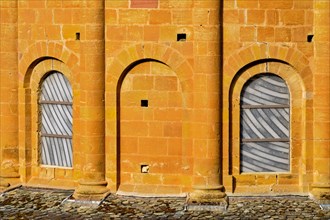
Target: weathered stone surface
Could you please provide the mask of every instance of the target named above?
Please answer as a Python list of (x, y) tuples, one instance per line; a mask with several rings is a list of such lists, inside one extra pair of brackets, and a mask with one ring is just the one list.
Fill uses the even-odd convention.
[(73, 193), (72, 191), (39, 189), (22, 187), (0, 195), (0, 219), (57, 219), (151, 219), (330, 219), (330, 211), (321, 209), (318, 204), (306, 197), (299, 197), (295, 196), (285, 197), (253, 197), (249, 198), (237, 197), (230, 197), (228, 209), (222, 212), (201, 210), (199, 211), (189, 211), (185, 210), (185, 198), (150, 198), (109, 195), (100, 206), (84, 206), (80, 203), (73, 203), (61, 202), (66, 198)]
[[(75, 198), (96, 199), (103, 197), (107, 190), (140, 194), (177, 195), (192, 192), (193, 186), (223, 184), (228, 192), (257, 194), (272, 193), (311, 193), (318, 200), (329, 200), (330, 184), (329, 156), (330, 146), (330, 125), (329, 14), (330, 0), (322, 0), (127, 0), (0, 0), (0, 90), (1, 96), (0, 109), (0, 190), (18, 183), (38, 186), (76, 188)], [(286, 173), (273, 173), (241, 174), (240, 103), (242, 88), (249, 79), (261, 73), (271, 73), (279, 76), (286, 82), (290, 92), (290, 153), (290, 170)], [(42, 112), (39, 100), (41, 86), (48, 75), (54, 71), (63, 73), (73, 86), (72, 119), (73, 161), (71, 168), (40, 166), (45, 165), (39, 156), (44, 153), (41, 149)]]

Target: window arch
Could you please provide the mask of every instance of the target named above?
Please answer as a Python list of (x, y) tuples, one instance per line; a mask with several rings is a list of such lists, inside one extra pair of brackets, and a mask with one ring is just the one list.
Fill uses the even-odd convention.
[(41, 164), (44, 165), (64, 167), (72, 167), (72, 89), (70, 84), (66, 77), (61, 72), (53, 72), (44, 79), (41, 85), (41, 90), (39, 98), (40, 120), (40, 150)]
[(278, 76), (267, 73), (265, 74), (260, 74), (251, 78), (244, 86), (241, 92), (240, 106), (241, 110), (240, 119), (240, 128), (241, 126), (240, 139), (241, 144), (240, 151), (240, 170), (242, 173), (261, 172), (290, 172), (290, 96), (288, 88), (284, 80)]

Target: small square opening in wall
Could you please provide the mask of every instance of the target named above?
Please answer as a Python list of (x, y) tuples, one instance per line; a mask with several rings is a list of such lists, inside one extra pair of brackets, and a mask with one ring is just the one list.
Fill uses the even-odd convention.
[(186, 41), (186, 33), (178, 33), (177, 36), (177, 41)]
[(149, 173), (149, 165), (141, 165), (141, 173)]
[(307, 42), (312, 42), (314, 35), (307, 35)]
[(148, 107), (148, 100), (141, 100), (141, 107)]
[(80, 33), (78, 31), (76, 34), (76, 40), (80, 40)]

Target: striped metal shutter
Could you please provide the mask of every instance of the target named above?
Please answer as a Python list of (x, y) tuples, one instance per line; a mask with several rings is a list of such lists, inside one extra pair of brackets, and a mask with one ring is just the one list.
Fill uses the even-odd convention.
[(64, 167), (72, 167), (72, 90), (69, 82), (64, 75), (58, 72), (54, 72), (46, 77), (42, 83), (39, 103), (41, 114), (41, 130), (40, 134), (41, 156), (41, 164), (46, 165)]
[(262, 74), (250, 79), (243, 88), (241, 95), (241, 123), (240, 121), (241, 131), (240, 167), (242, 173), (251, 172), (286, 172), (290, 170), (290, 143), (289, 139), (290, 131), (289, 124), (290, 126), (290, 95), (285, 81), (276, 75), (268, 74)]

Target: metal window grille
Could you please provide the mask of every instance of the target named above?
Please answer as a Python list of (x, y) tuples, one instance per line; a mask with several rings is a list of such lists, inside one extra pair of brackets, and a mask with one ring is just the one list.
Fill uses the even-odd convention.
[(283, 79), (273, 74), (262, 74), (250, 79), (244, 86), (241, 93), (241, 106), (240, 125), (241, 129), (240, 166), (241, 173), (258, 172), (288, 172), (290, 169), (290, 142), (289, 138), (290, 132), (290, 97), (288, 87)]
[(40, 115), (41, 120), (40, 129), (40, 142), (41, 164), (46, 165), (64, 167), (72, 167), (72, 90), (69, 82), (64, 75), (58, 72), (54, 72), (47, 76), (42, 83), (41, 87), (41, 91), (39, 99)]

